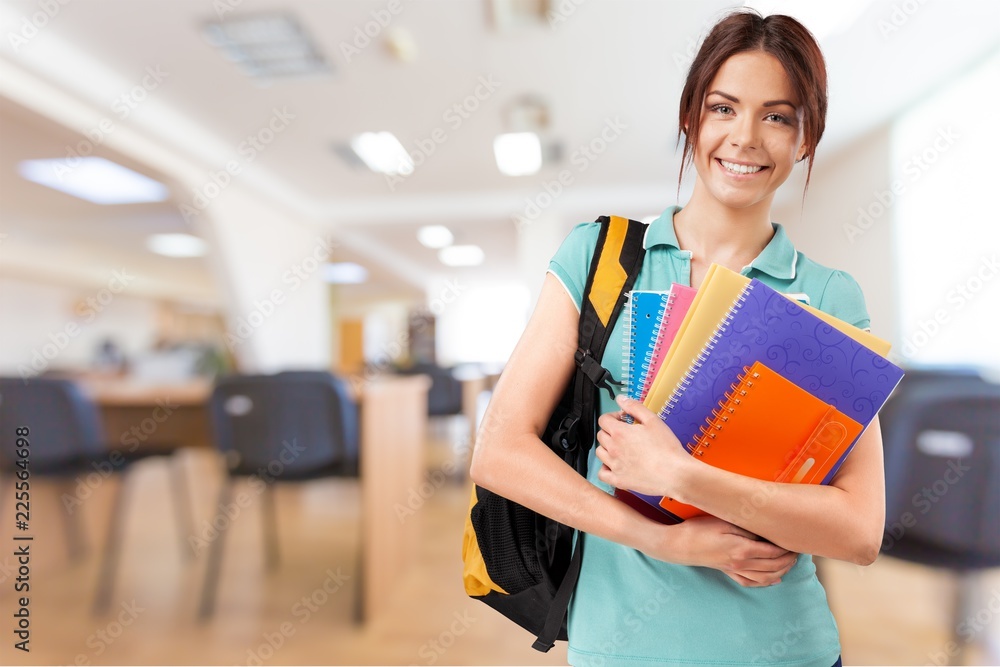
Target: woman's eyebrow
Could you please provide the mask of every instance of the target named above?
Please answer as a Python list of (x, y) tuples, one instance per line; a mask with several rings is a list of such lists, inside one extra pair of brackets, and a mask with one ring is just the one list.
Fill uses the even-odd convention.
[[(782, 99), (780, 100), (775, 100), (764, 102), (762, 106), (767, 107), (786, 105), (794, 109), (798, 107), (790, 101)], [(728, 94), (721, 91), (715, 90), (716, 91), (711, 91), (706, 95), (718, 95), (727, 99), (735, 103), (740, 103), (740, 100), (734, 96)]]

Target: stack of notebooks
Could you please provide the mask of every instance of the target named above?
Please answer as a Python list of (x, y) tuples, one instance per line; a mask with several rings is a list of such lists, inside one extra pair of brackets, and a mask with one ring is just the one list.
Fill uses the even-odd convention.
[[(692, 455), (715, 467), (764, 480), (792, 483), (830, 483), (859, 438), (902, 378), (903, 371), (885, 358), (890, 346), (887, 342), (724, 267), (713, 265), (699, 290), (674, 283), (668, 292), (631, 291), (624, 314), (626, 331), (623, 358), (623, 381), (628, 395), (658, 414)], [(670, 524), (705, 513), (699, 509), (665, 498), (616, 489), (616, 496), (647, 515)]]

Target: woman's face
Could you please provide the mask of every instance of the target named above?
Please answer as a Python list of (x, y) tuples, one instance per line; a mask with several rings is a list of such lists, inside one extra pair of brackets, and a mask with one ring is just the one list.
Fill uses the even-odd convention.
[(796, 160), (802, 157), (806, 151), (800, 107), (784, 69), (776, 58), (762, 51), (738, 53), (725, 61), (710, 84), (701, 112), (701, 125), (693, 160), (700, 180), (714, 198), (731, 208), (744, 208), (772, 198), (775, 191), (788, 177)]

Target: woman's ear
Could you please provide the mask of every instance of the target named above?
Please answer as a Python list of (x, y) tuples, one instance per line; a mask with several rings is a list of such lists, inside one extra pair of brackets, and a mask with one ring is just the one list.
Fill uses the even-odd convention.
[(808, 148), (804, 141), (799, 147), (796, 156), (795, 162), (797, 163), (803, 161), (808, 155)]

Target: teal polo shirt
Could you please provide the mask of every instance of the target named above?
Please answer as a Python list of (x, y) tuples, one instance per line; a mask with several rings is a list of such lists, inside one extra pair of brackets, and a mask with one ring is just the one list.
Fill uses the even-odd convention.
[[(580, 579), (572, 600), (568, 620), (570, 664), (590, 667), (633, 666), (694, 667), (762, 664), (801, 667), (831, 667), (841, 654), (838, 630), (810, 555), (802, 555), (777, 587), (744, 588), (718, 570), (661, 562), (626, 546), (584, 534), (584, 554)], [(849, 274), (819, 265), (795, 250), (781, 225), (773, 223), (774, 236), (758, 257), (741, 272), (858, 327), (868, 328), (869, 319), (861, 289)], [(647, 252), (634, 290), (667, 290), (673, 282), (689, 286), (691, 252), (680, 248), (673, 225), (674, 206), (649, 225), (643, 242)], [(551, 260), (549, 269), (561, 282), (579, 309), (600, 226), (587, 222), (574, 228)], [(618, 379), (622, 375), (623, 318), (618, 319), (601, 363)], [(596, 478), (600, 464), (591, 448), (588, 480), (609, 493), (613, 490)], [(602, 391), (601, 412), (610, 412), (619, 409)]]

